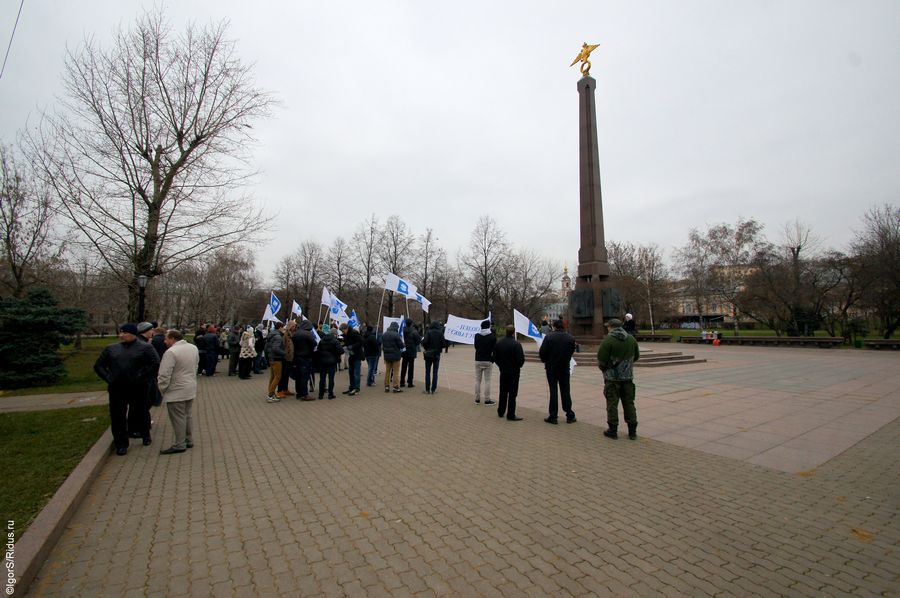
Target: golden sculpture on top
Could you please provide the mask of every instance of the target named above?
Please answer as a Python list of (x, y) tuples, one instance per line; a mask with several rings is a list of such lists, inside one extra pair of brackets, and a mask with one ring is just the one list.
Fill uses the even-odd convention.
[(589, 76), (589, 72), (591, 67), (591, 63), (589, 57), (592, 51), (597, 48), (600, 44), (592, 45), (585, 43), (583, 43), (582, 49), (570, 65), (572, 66), (579, 62), (582, 63), (580, 67), (581, 74), (585, 77)]

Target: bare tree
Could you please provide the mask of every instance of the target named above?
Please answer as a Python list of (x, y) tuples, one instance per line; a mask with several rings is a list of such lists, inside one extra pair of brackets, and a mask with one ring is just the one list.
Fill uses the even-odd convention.
[(662, 252), (656, 244), (650, 244), (645, 246), (640, 246), (637, 253), (637, 262), (638, 280), (642, 285), (650, 321), (651, 333), (655, 333), (654, 312), (654, 307), (658, 307), (655, 313), (660, 314), (659, 306), (667, 290), (669, 277)]
[[(385, 274), (390, 272), (402, 277), (410, 275), (416, 260), (413, 250), (416, 238), (405, 222), (396, 215), (392, 215), (388, 219), (381, 233), (377, 249), (379, 260)], [(394, 299), (393, 292), (388, 292), (388, 315), (393, 317), (394, 309)]]
[(324, 252), (320, 244), (314, 241), (304, 241), (293, 255), (297, 276), (297, 281), (302, 308), (308, 311), (307, 317), (313, 321), (313, 315), (320, 304), (320, 296), (314, 293), (319, 287), (323, 275), (324, 263)]
[(111, 48), (100, 48), (91, 38), (66, 57), (64, 114), (46, 115), (41, 127), (29, 135), (30, 148), (46, 182), (55, 190), (62, 211), (129, 289), (129, 312), (136, 315), (138, 275), (158, 276), (204, 254), (253, 238), (265, 222), (259, 210), (237, 193), (249, 175), (246, 166), (252, 123), (267, 114), (274, 100), (254, 85), (250, 67), (237, 59), (234, 42), (226, 39), (226, 25), (191, 26), (178, 36), (169, 29), (160, 10), (141, 16), (131, 30), (119, 30)]
[(554, 290), (560, 270), (559, 264), (548, 258), (544, 258), (535, 250), (523, 249), (510, 254), (505, 270), (506, 278), (500, 292), (506, 313), (512, 315), (512, 309), (516, 309), (531, 319), (537, 321), (544, 307), (555, 300)]
[(351, 256), (351, 247), (343, 237), (338, 237), (328, 248), (324, 263), (325, 281), (330, 290), (340, 298), (344, 298), (355, 273)]
[(505, 234), (491, 216), (483, 215), (479, 219), (471, 235), (467, 251), (459, 257), (460, 268), (468, 286), (464, 294), (470, 307), (482, 316), (491, 310), (501, 291), (501, 286), (506, 279), (510, 250)]
[(63, 249), (63, 244), (54, 242), (52, 238), (52, 204), (50, 191), (25, 168), (17, 164), (13, 149), (0, 143), (0, 234), (3, 244), (3, 269), (0, 281), (16, 298), (21, 297), (29, 286), (42, 278), (38, 268), (43, 263), (58, 259)]
[(726, 223), (722, 223), (709, 228), (706, 236), (711, 245), (714, 267), (711, 272), (710, 285), (713, 296), (721, 302), (731, 308), (735, 335), (739, 335), (739, 310), (738, 299), (745, 286), (745, 282), (752, 259), (765, 242), (761, 235), (763, 226), (753, 219), (745, 221), (740, 219), (734, 226)]
[(675, 259), (683, 279), (681, 282), (682, 290), (693, 302), (697, 311), (700, 326), (703, 327), (703, 317), (705, 308), (711, 295), (711, 270), (714, 258), (709, 240), (695, 228), (692, 228), (689, 233), (688, 243), (675, 251)]
[(372, 322), (375, 314), (372, 310), (372, 303), (373, 287), (377, 289), (376, 280), (380, 274), (377, 250), (380, 233), (377, 217), (373, 213), (367, 220), (360, 224), (354, 233), (351, 242), (351, 252), (359, 270), (358, 275), (363, 300), (362, 321)]
[[(432, 228), (427, 228), (425, 232), (419, 236), (417, 251), (420, 257), (416, 274), (416, 281), (419, 286), (419, 292), (431, 301), (434, 294), (439, 267), (446, 264), (446, 254), (444, 249), (438, 245), (438, 239)], [(430, 321), (430, 312), (428, 317)]]
[(608, 242), (607, 247), (611, 276), (615, 285), (623, 297), (625, 310), (633, 313), (638, 321), (649, 321), (651, 330), (655, 332), (655, 322), (668, 311), (669, 275), (661, 249), (655, 244), (637, 246), (626, 242)]
[(884, 338), (889, 338), (900, 325), (900, 207), (885, 204), (880, 207), (872, 207), (863, 215), (863, 229), (857, 233), (852, 245), (852, 253), (861, 260), (871, 284), (866, 287), (862, 300), (862, 304), (873, 310), (880, 322), (880, 331)]

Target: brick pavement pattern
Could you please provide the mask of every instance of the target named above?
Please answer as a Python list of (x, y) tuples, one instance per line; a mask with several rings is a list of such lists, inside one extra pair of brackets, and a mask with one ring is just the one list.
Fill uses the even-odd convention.
[(181, 455), (158, 455), (172, 440), (163, 412), (156, 409), (153, 446), (133, 446), (126, 458), (112, 457), (34, 582), (30, 596), (371, 596), (792, 595), (831, 596), (896, 594), (900, 585), (900, 531), (897, 514), (900, 503), (900, 420), (896, 419), (815, 471), (799, 475), (642, 437), (637, 441), (601, 439), (601, 427), (587, 423), (552, 426), (542, 423), (543, 410), (522, 406), (523, 422), (506, 422), (491, 408), (474, 406), (471, 391), (441, 388), (435, 396), (420, 394), (421, 387), (397, 395), (366, 387), (358, 397), (304, 403), (291, 399), (265, 404), (265, 374), (247, 382), (221, 376), (202, 380), (195, 410), (196, 447)]

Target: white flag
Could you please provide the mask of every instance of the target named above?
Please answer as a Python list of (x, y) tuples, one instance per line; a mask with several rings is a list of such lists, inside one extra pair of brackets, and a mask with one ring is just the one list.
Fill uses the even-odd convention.
[(282, 322), (272, 314), (271, 305), (267, 304), (264, 314), (261, 321), (267, 321)]
[(402, 294), (409, 299), (416, 299), (417, 287), (414, 285), (392, 273), (389, 273), (386, 278), (384, 288), (389, 291), (393, 291)]
[(299, 317), (302, 317), (302, 310), (299, 304), (294, 300), (292, 304), (292, 309), (291, 311), (292, 315), (295, 315)]
[(531, 321), (523, 314), (517, 310), (513, 309), (514, 321), (514, 325), (517, 333), (529, 337), (536, 341), (539, 348), (542, 343), (544, 337)]
[(331, 306), (331, 295), (327, 288), (328, 287), (323, 287), (322, 295), (321, 300), (321, 304), (326, 306), (330, 308)]
[(430, 308), (431, 302), (422, 295), (420, 293), (416, 293), (415, 299), (421, 304), (423, 312), (428, 313)]

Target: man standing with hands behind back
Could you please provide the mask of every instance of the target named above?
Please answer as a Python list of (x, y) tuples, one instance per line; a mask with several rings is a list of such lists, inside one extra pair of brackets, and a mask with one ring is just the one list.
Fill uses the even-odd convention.
[[(106, 347), (101, 353), (94, 366), (95, 373), (108, 384), (110, 420), (116, 454), (121, 456), (127, 454), (129, 443), (127, 419), (129, 404), (138, 399), (146, 400), (150, 380), (156, 371), (160, 362), (157, 353), (149, 343), (137, 341), (138, 331), (135, 323), (125, 323), (119, 329), (120, 342)], [(144, 435), (144, 446), (151, 444), (148, 419), (148, 429), (139, 431)]]
[(576, 350), (576, 343), (574, 338), (564, 330), (563, 320), (558, 319), (553, 322), (554, 331), (545, 337), (539, 351), (540, 360), (544, 362), (550, 393), (548, 416), (544, 421), (551, 424), (557, 424), (559, 401), (561, 399), (563, 410), (566, 414), (566, 423), (573, 423), (577, 421), (572, 406), (572, 401), (570, 391), (570, 362)]
[(165, 455), (184, 452), (193, 446), (192, 429), (192, 409), (193, 401), (196, 396), (197, 384), (195, 373), (199, 360), (199, 353), (195, 345), (186, 342), (178, 329), (171, 329), (166, 332), (165, 343), (169, 348), (163, 355), (159, 370), (157, 382), (166, 404), (174, 435), (174, 442), (172, 446), (159, 452)]

